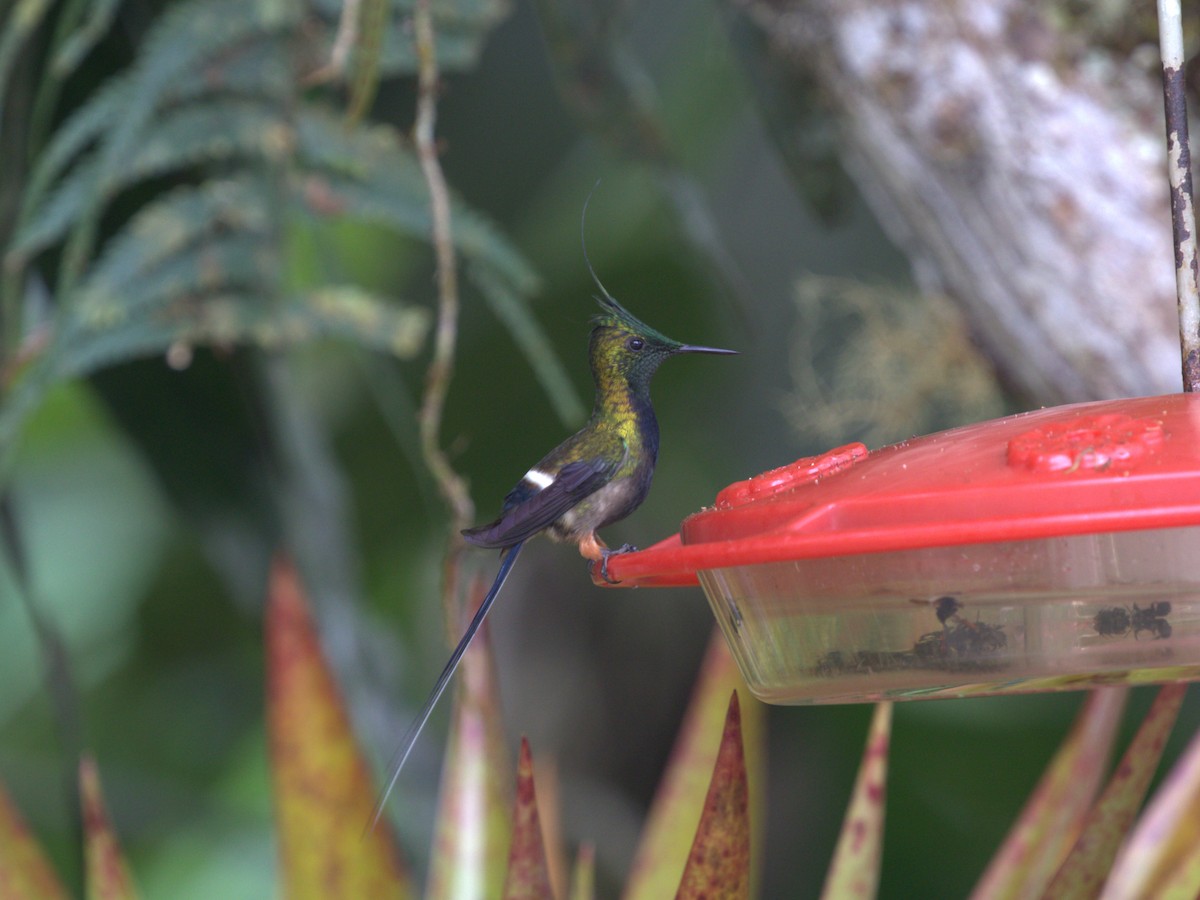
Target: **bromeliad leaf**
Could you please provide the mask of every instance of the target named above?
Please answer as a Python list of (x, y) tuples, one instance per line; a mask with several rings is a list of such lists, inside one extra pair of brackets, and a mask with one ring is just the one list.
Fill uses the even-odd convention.
[(1121, 848), (1100, 900), (1119, 900), (1123, 897), (1145, 896), (1194, 898), (1200, 895), (1200, 735), (1193, 735), (1186, 750), (1156, 792), (1132, 833)]
[(1104, 688), (1090, 693), (1072, 728), (971, 895), (972, 900), (1041, 895), (1069, 850), (1091, 807), (1098, 787), (1106, 771), (1128, 692), (1126, 688)]
[(731, 693), (726, 720), (703, 809), (679, 887), (675, 895), (676, 900), (704, 900), (717, 897), (733, 900), (749, 900), (751, 868), (749, 794), (737, 690)]
[(367, 765), (356, 742), (337, 686), (325, 660), (299, 575), (288, 560), (280, 558), (272, 566), (266, 606), (267, 722), (283, 896), (300, 900), (332, 897), (413, 898), (417, 892), (386, 821), (364, 833), (361, 826), (369, 819), (374, 790)]
[(2, 784), (0, 784), (0, 874), (0, 894), (7, 898), (42, 898), (46, 900), (65, 900), (69, 895), (52, 866), (44, 849), (34, 836)]
[(883, 829), (886, 807), (888, 753), (891, 737), (892, 706), (888, 701), (876, 704), (872, 719), (866, 747), (856, 780), (853, 794), (844, 818), (839, 838), (822, 893), (823, 900), (854, 900), (877, 897), (883, 841)]
[(97, 765), (89, 755), (80, 760), (79, 773), (80, 797), (82, 810), (85, 850), (87, 896), (99, 900), (133, 900), (138, 896), (123, 853), (105, 807)]
[(572, 874), (569, 900), (595, 900), (595, 846), (588, 841), (580, 844), (578, 849)]
[(515, 806), (513, 811), (512, 838), (507, 875), (501, 896), (506, 900), (553, 900), (554, 894), (542, 834), (535, 789), (532, 756), (528, 741), (522, 737), (519, 754)]
[(1078, 838), (1044, 893), (1048, 897), (1081, 897), (1098, 895), (1110, 869), (1118, 848), (1135, 819), (1179, 712), (1187, 688), (1187, 684), (1167, 684), (1160, 688), (1155, 700), (1107, 785), (1085, 819)]
[[(508, 863), (512, 825), (511, 769), (505, 739), (495, 665), (486, 624), (463, 656), (439, 792), (437, 830), (430, 862), (427, 898), (447, 898), (477, 896), (497, 897), (503, 889)], [(475, 607), (484, 597), (488, 584), (476, 582), (469, 593)]]
[[(686, 714), (641, 837), (624, 895), (625, 900), (649, 900), (672, 895), (680, 882), (696, 839), (696, 824), (701, 820), (712, 784), (722, 730), (727, 726), (730, 712), (730, 695), (740, 692), (749, 699), (738, 712), (739, 730), (750, 804), (751, 833), (761, 831), (758, 821), (765, 803), (761, 785), (765, 784), (765, 714), (763, 706), (751, 698), (722, 635), (715, 628)], [(760, 855), (761, 845), (756, 842), (750, 848), (755, 859)], [(752, 876), (755, 866), (748, 866)]]

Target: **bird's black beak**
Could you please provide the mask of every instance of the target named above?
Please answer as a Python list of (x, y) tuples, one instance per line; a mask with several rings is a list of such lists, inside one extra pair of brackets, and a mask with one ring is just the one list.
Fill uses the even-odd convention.
[(699, 353), (721, 355), (737, 355), (738, 351), (726, 349), (692, 345), (682, 345), (674, 352), (679, 353)]

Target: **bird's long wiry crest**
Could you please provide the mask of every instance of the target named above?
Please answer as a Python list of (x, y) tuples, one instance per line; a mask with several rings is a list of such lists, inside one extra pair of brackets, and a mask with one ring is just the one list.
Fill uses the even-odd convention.
[(631, 332), (659, 341), (668, 346), (678, 345), (678, 343), (642, 322), (620, 304), (607, 290), (600, 280), (590, 260), (586, 245), (586, 218), (588, 205), (600, 183), (598, 179), (585, 200), (581, 216), (581, 243), (586, 266), (600, 294), (595, 297), (603, 311), (592, 320), (598, 325), (615, 325)]

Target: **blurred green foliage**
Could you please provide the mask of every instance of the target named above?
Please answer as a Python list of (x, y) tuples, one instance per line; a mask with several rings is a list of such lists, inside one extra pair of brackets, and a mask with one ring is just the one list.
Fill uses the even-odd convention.
[[(79, 878), (69, 798), (77, 730), (103, 763), (109, 805), (147, 897), (267, 897), (275, 887), (262, 710), (261, 606), (269, 554), (286, 545), (304, 572), (329, 653), (366, 744), (384, 761), (444, 656), (438, 582), (446, 519), (415, 452), (415, 424), (434, 297), (425, 192), (403, 133), (412, 120), (412, 62), (403, 2), (392, 3), (371, 123), (343, 124), (338, 85), (305, 86), (303, 79), (326, 61), (340, 6), (330, 0), (50, 4), (20, 0), (0, 18), (0, 239), (2, 248), (0, 455), (10, 511), (23, 543), (28, 586), (0, 579), (0, 773), (65, 872)], [(654, 384), (664, 441), (655, 488), (644, 508), (612, 537), (643, 545), (667, 535), (726, 483), (864, 434), (861, 419), (808, 432), (793, 368), (832, 359), (820, 379), (836, 379), (837, 355), (825, 351), (855, 335), (835, 316), (811, 359), (794, 298), (798, 275), (852, 276), (911, 293), (903, 259), (835, 175), (795, 187), (753, 105), (759, 95), (736, 62), (747, 35), (726, 32), (716, 6), (571, 4), (541, 9), (473, 0), (435, 2), (445, 80), (439, 118), (466, 295), (443, 438), (486, 517), (522, 471), (580, 420), (590, 391), (584, 358), (592, 289), (579, 250), (579, 209), (599, 177), (586, 228), (593, 262), (609, 289), (654, 326), (682, 339), (742, 349), (728, 367), (679, 362)], [(559, 760), (567, 838), (596, 840), (600, 895), (620, 884), (712, 623), (700, 592), (596, 592), (570, 551), (537, 544), (492, 621), (510, 727)], [(908, 704), (896, 708), (882, 895), (955, 896), (972, 885), (1070, 722), (1076, 696)], [(764, 896), (808, 896), (821, 885), (868, 724), (866, 707), (774, 711)], [(397, 824), (419, 869), (429, 843), (443, 716), (438, 716), (401, 780)], [(62, 703), (26, 611), (32, 602), (66, 642), (78, 708)], [(952, 402), (915, 432), (995, 413), (996, 394), (982, 391), (982, 408)], [(890, 390), (905, 389), (904, 373), (883, 373)], [(1177, 735), (1198, 723), (1189, 704)]]

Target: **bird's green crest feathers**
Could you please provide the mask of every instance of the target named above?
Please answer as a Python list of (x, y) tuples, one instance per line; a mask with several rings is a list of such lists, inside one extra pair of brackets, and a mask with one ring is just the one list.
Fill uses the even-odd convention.
[(591, 320), (598, 326), (615, 326), (636, 334), (646, 339), (660, 343), (671, 350), (683, 345), (649, 326), (637, 318), (620, 304), (607, 290), (596, 273), (587, 251), (585, 227), (587, 211), (591, 198), (600, 182), (598, 180), (585, 200), (581, 216), (581, 243), (586, 266), (600, 294), (595, 297), (603, 311)]
[(638, 319), (610, 295), (592, 272), (593, 276), (602, 293), (595, 298), (603, 311), (592, 319), (593, 323), (599, 326), (615, 326), (638, 335), (653, 342), (659, 343), (668, 348), (675, 348), (683, 344), (670, 338)]

